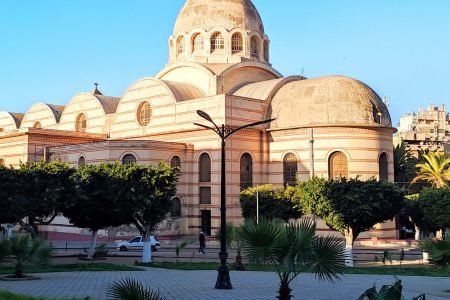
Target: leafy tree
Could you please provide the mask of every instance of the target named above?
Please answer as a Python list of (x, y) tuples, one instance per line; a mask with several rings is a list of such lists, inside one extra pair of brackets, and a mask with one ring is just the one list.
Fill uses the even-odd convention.
[(19, 169), (15, 171), (16, 175), (14, 184), (10, 190), (13, 201), (13, 212), (22, 228), (31, 234), (33, 239), (39, 236), (38, 225), (47, 225), (52, 222), (58, 213), (58, 206), (73, 195), (71, 176), (75, 170), (64, 163), (60, 161), (56, 161), (48, 163), (41, 161), (42, 162), (21, 164)]
[(12, 223), (16, 222), (17, 218), (13, 211), (13, 207), (12, 188), (15, 182), (15, 173), (14, 169), (10, 168), (6, 168), (0, 165), (0, 224)]
[(85, 165), (77, 169), (73, 177), (75, 185), (75, 194), (65, 202), (62, 212), (69, 220), (74, 225), (81, 228), (88, 228), (92, 231), (90, 246), (88, 252), (88, 259), (92, 259), (95, 253), (98, 230), (109, 227), (113, 227), (131, 223), (130, 210), (129, 204), (121, 198), (125, 192), (123, 188), (123, 178), (126, 171), (126, 165), (105, 163), (97, 165)]
[(256, 218), (257, 202), (257, 194), (258, 192), (259, 206), (259, 215), (270, 220), (275, 219), (281, 219), (287, 221), (294, 218), (295, 219), (301, 217), (300, 210), (294, 208), (295, 204), (292, 200), (295, 189), (289, 186), (287, 188), (281, 187), (276, 187), (270, 184), (269, 184), (248, 188), (240, 193), (240, 201), (242, 210), (242, 214), (245, 219)]
[(419, 204), (418, 208), (420, 213), (423, 214), (423, 227), (430, 229), (439, 230), (450, 227), (450, 188), (442, 188), (440, 189), (428, 188), (421, 191), (418, 200)]
[(305, 214), (313, 214), (324, 220), (329, 227), (339, 232), (345, 237), (348, 254), (347, 261), (347, 266), (353, 266), (352, 251), (354, 241), (356, 240), (360, 233), (370, 230), (375, 224), (380, 223), (393, 218), (399, 213), (403, 205), (403, 201), (404, 194), (403, 190), (388, 182), (371, 179), (367, 181), (362, 181), (357, 178), (348, 180), (338, 181), (328, 180), (321, 178), (314, 178), (310, 180), (299, 184), (298, 196), (301, 208)]
[(450, 157), (448, 154), (439, 152), (430, 152), (427, 154), (423, 154), (423, 162), (416, 165), (419, 170), (417, 175), (412, 182), (423, 181), (432, 183), (433, 187), (439, 188), (448, 186), (448, 184), (450, 181)]
[(410, 182), (416, 175), (416, 169), (415, 165), (417, 164), (417, 160), (406, 147), (406, 143), (402, 142), (396, 145), (393, 150), (394, 158), (394, 174), (395, 182)]
[(414, 224), (416, 234), (415, 239), (418, 240), (421, 238), (421, 233), (424, 234), (434, 230), (434, 228), (430, 228), (424, 220), (424, 216), (418, 200), (419, 198), (419, 194), (409, 195), (405, 196), (405, 202), (404, 207), (402, 213), (408, 217), (410, 221)]
[(17, 278), (21, 278), (25, 277), (24, 270), (26, 266), (30, 264), (37, 265), (45, 265), (49, 261), (51, 254), (53, 250), (51, 246), (48, 242), (38, 239), (31, 240), (28, 235), (24, 235), (20, 236), (15, 236), (9, 239), (3, 239), (0, 243), (0, 248), (3, 248), (7, 255), (14, 261), (15, 269), (15, 274), (10, 277)]
[(156, 166), (141, 166), (134, 164), (128, 165), (125, 184), (127, 191), (123, 196), (123, 200), (129, 204), (133, 209), (132, 218), (132, 222), (142, 235), (144, 239), (143, 262), (146, 263), (151, 262), (151, 256), (150, 235), (165, 218), (170, 211), (172, 206), (171, 198), (176, 194), (176, 184), (178, 180), (179, 173), (177, 168), (172, 168), (165, 163), (161, 162)]
[(319, 237), (315, 236), (316, 227), (314, 222), (310, 219), (305, 218), (297, 224), (291, 223), (287, 225), (263, 219), (258, 223), (254, 220), (248, 220), (242, 225), (240, 233), (244, 255), (250, 263), (267, 264), (274, 265), (280, 280), (280, 285), (277, 298), (281, 300), (287, 300), (292, 299), (290, 284), (297, 276), (303, 272), (313, 272), (320, 280), (329, 280), (338, 279), (345, 267), (345, 248), (342, 242), (331, 237)]

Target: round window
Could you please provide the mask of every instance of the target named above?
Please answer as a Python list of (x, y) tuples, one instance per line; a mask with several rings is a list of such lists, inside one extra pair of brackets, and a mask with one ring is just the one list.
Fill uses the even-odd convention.
[(137, 115), (138, 123), (142, 126), (147, 126), (150, 122), (152, 114), (152, 110), (151, 106), (149, 102), (145, 101), (140, 104), (137, 111)]

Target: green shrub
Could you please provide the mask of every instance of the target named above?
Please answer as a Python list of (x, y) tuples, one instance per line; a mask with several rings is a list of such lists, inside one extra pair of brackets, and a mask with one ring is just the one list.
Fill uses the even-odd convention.
[(420, 246), (422, 250), (429, 253), (430, 257), (430, 262), (431, 264), (439, 267), (446, 268), (450, 265), (450, 241), (447, 237), (447, 240), (437, 239), (426, 240), (421, 242)]
[[(383, 285), (379, 291), (377, 291), (375, 283), (373, 287), (365, 291), (357, 300), (400, 300), (404, 299), (402, 295), (402, 286), (401, 281), (397, 278), (393, 285)], [(413, 300), (425, 300), (425, 295), (423, 294), (413, 298)]]

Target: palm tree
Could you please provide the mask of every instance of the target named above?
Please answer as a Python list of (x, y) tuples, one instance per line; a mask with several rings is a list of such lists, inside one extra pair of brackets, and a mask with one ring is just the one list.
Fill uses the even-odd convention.
[[(242, 243), (240, 237), (240, 227), (236, 227), (231, 223), (227, 223), (226, 226), (226, 244), (227, 248), (231, 248), (236, 250), (236, 254), (234, 266), (235, 269), (240, 271), (245, 270), (245, 268), (242, 262), (241, 249), (242, 251)], [(216, 240), (221, 241), (220, 230), (216, 232), (216, 237), (215, 235)]]
[(394, 172), (395, 182), (409, 182), (415, 175), (415, 167), (417, 160), (406, 147), (406, 144), (402, 141), (401, 143), (396, 145), (393, 150), (394, 158)]
[(306, 271), (314, 273), (321, 280), (330, 280), (339, 279), (339, 274), (341, 274), (345, 268), (345, 243), (330, 236), (326, 237), (319, 237), (315, 236), (316, 225), (313, 219), (305, 218), (297, 224), (293, 223), (287, 224), (272, 222), (263, 218), (257, 224), (255, 220), (247, 220), (241, 227), (240, 235), (242, 242), (243, 251), (246, 258), (250, 263), (265, 264), (272, 264), (275, 268), (280, 280), (280, 284), (278, 292), (280, 300), (288, 300), (292, 299), (290, 284), (299, 274)]
[(423, 154), (423, 162), (416, 165), (419, 170), (417, 176), (413, 179), (412, 183), (419, 181), (424, 181), (432, 183), (433, 187), (440, 188), (448, 186), (448, 182), (450, 181), (450, 157), (446, 153), (436, 152), (431, 152), (427, 154)]
[(27, 234), (22, 236), (15, 236), (9, 239), (10, 240), (5, 239), (1, 241), (0, 248), (4, 248), (7, 254), (15, 263), (15, 273), (10, 277), (17, 278), (22, 278), (26, 277), (24, 273), (24, 269), (27, 265), (31, 264), (38, 265), (42, 265), (47, 264), (51, 256), (53, 250), (51, 245), (47, 242), (39, 239), (32, 240)]

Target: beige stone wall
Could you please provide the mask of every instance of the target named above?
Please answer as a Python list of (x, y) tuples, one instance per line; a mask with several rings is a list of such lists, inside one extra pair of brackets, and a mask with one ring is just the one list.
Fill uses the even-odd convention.
[(82, 93), (73, 97), (70, 101), (66, 106), (61, 116), (61, 119), (58, 125), (58, 129), (61, 130), (75, 131), (75, 125), (78, 114), (84, 113), (87, 118), (87, 128), (86, 132), (93, 133), (106, 134), (109, 132), (105, 130), (106, 118), (106, 114), (100, 102), (93, 94), (86, 93)]
[(37, 121), (41, 124), (42, 128), (53, 129), (57, 129), (58, 127), (56, 117), (54, 113), (48, 105), (43, 103), (37, 103), (30, 107), (30, 108), (25, 115), (21, 123), (21, 128), (25, 128), (34, 127)]
[(18, 125), (15, 121), (13, 117), (10, 113), (6, 112), (0, 111), (0, 136), (3, 136), (10, 132), (15, 131), (17, 131), (18, 127)]
[[(348, 161), (349, 177), (354, 178), (358, 176), (362, 179), (368, 179), (372, 177), (378, 178), (379, 172), (378, 157), (384, 152), (388, 154), (389, 172), (389, 180), (393, 181), (394, 177), (393, 170), (392, 135), (392, 130), (380, 128), (380, 130), (359, 128), (333, 127), (313, 128), (314, 136), (314, 167), (316, 176), (328, 178), (328, 163), (330, 155), (336, 151), (340, 151), (346, 154)], [(282, 184), (283, 180), (283, 167), (282, 163), (285, 155), (290, 152), (294, 153), (298, 159), (298, 176), (300, 180), (308, 180), (310, 173), (310, 154), (309, 129), (299, 129), (276, 131), (271, 131), (269, 135), (273, 141), (270, 145), (270, 170), (269, 181), (278, 184)]]
[(16, 135), (4, 136), (0, 136), (0, 159), (2, 159), (5, 166), (9, 166), (18, 167), (21, 162), (27, 162), (29, 153), (28, 152), (28, 136), (24, 134), (14, 134)]

